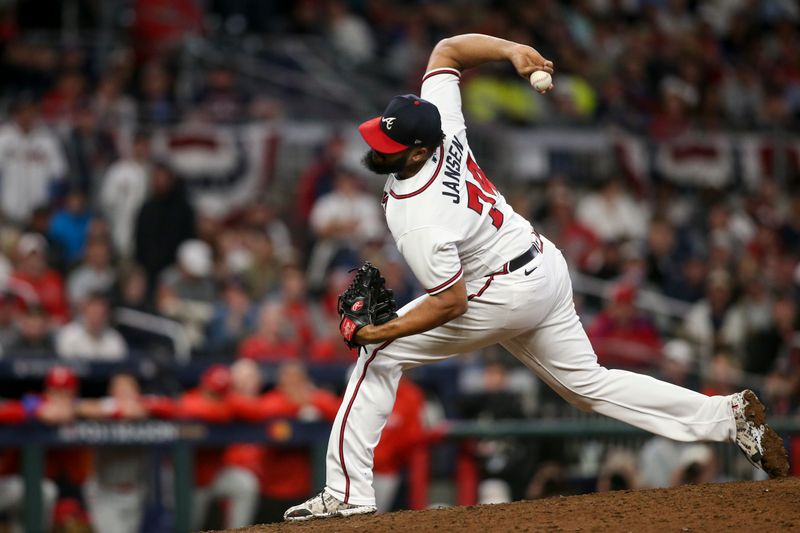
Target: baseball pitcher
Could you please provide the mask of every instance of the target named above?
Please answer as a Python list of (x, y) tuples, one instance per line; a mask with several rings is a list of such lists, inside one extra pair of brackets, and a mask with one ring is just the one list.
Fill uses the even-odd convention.
[(363, 346), (332, 429), (328, 447), (326, 487), (318, 495), (286, 511), (286, 521), (370, 513), (376, 510), (372, 481), (373, 453), (392, 407), (399, 381), (404, 370), (499, 343), (577, 408), (607, 415), (651, 432), (680, 441), (735, 441), (751, 462), (775, 477), (788, 474), (787, 456), (779, 437), (766, 425), (763, 405), (749, 389), (730, 396), (706, 396), (650, 377), (600, 366), (575, 310), (567, 264), (556, 245), (536, 232), (529, 222), (513, 210), (480, 167), (470, 149), (461, 105), (459, 82), (462, 71), (490, 61), (509, 61), (525, 80), (538, 71), (552, 73), (554, 65), (529, 46), (474, 33), (445, 39), (434, 48), (422, 81), (421, 95), (395, 96), (381, 115), (358, 127), (369, 148), (363, 163), (377, 174), (388, 175), (382, 200), (387, 223), (400, 252), (427, 293), (395, 314), (388, 291), (372, 265), (363, 266), (352, 286), (340, 297), (341, 333), (350, 345)]

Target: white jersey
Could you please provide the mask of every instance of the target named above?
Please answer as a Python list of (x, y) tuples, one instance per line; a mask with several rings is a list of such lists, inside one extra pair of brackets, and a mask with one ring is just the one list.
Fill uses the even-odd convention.
[(423, 79), (420, 97), (436, 105), (441, 116), (442, 128), (446, 138), (443, 144), (415, 176), (402, 180), (393, 175), (387, 180), (382, 200), (387, 222), (398, 248), (418, 280), (429, 294), (441, 293), (462, 278), (469, 281), (500, 271), (506, 263), (527, 251), (532, 245), (532, 228), (529, 222), (514, 212), (477, 164), (468, 144), (459, 88), (460, 72), (454, 69), (444, 68), (429, 71)]

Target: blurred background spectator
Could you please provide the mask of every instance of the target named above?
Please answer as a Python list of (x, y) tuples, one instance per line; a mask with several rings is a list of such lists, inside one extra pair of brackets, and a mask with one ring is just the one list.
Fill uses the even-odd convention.
[(101, 293), (95, 293), (90, 295), (84, 300), (76, 320), (66, 325), (60, 330), (56, 339), (56, 352), (62, 359), (79, 359), (105, 361), (119, 361), (127, 356), (127, 347), (121, 335), (109, 325), (109, 303), (107, 297)]

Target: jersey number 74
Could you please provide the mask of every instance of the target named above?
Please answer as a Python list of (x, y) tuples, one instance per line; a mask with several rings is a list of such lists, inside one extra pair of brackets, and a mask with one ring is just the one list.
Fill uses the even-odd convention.
[(467, 168), (476, 183), (466, 180), (466, 186), (468, 194), (468, 208), (481, 215), (485, 204), (489, 204), (489, 216), (494, 227), (498, 229), (502, 226), (504, 219), (503, 213), (495, 207), (497, 191), (495, 187), (473, 159), (471, 154), (468, 152), (467, 163)]

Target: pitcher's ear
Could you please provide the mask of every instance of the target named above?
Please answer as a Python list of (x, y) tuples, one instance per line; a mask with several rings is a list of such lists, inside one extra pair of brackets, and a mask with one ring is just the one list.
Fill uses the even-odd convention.
[(426, 161), (431, 156), (432, 152), (429, 148), (424, 147), (416, 148), (410, 154), (409, 161), (414, 163), (418, 163)]

